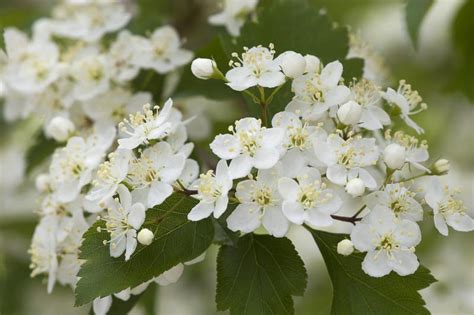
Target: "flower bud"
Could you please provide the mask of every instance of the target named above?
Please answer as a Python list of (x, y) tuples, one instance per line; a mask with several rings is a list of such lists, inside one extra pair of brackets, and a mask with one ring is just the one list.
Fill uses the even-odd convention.
[(436, 161), (433, 166), (432, 169), (433, 174), (438, 175), (443, 175), (448, 173), (450, 169), (450, 161), (446, 159), (440, 159)]
[(295, 78), (302, 75), (305, 71), (306, 65), (306, 61), (304, 57), (300, 54), (292, 51), (287, 51), (282, 57), (281, 63), (280, 65), (283, 72), (287, 77), (291, 78)]
[(316, 56), (310, 55), (309, 54), (304, 56), (306, 63), (305, 73), (306, 72), (319, 72), (320, 68), (320, 60)]
[(207, 58), (198, 58), (192, 61), (191, 68), (192, 73), (198, 78), (201, 79), (206, 80), (213, 77), (216, 73), (216, 69), (217, 67), (216, 62), (212, 60)]
[(144, 229), (141, 229), (137, 236), (138, 242), (143, 245), (150, 245), (152, 242), (154, 238), (154, 236), (153, 232), (146, 228), (142, 228)]
[(337, 114), (338, 119), (345, 125), (352, 125), (357, 124), (360, 120), (362, 113), (362, 106), (357, 103), (353, 101), (350, 101), (344, 104), (338, 109)]
[(337, 244), (337, 253), (344, 256), (348, 256), (354, 252), (354, 245), (351, 241), (346, 239), (347, 240), (343, 240), (338, 243)]
[(383, 159), (388, 168), (392, 169), (394, 170), (399, 169), (404, 165), (406, 158), (406, 149), (402, 146), (398, 144), (394, 143), (392, 143), (385, 148), (383, 154)]
[(351, 195), (353, 197), (357, 197), (362, 195), (365, 191), (365, 185), (363, 181), (359, 178), (354, 178), (350, 180), (349, 180), (345, 188), (347, 193)]
[(35, 182), (35, 184), (37, 191), (42, 192), (46, 192), (48, 189), (49, 191), (50, 183), (50, 178), (48, 174), (40, 174), (36, 177)]
[(46, 127), (46, 135), (50, 137), (59, 142), (63, 142), (67, 140), (72, 134), (75, 130), (75, 126), (69, 119), (59, 116), (52, 119)]
[(353, 244), (350, 240), (346, 239), (344, 239), (337, 244), (337, 252), (342, 255), (344, 256), (348, 256), (352, 254), (354, 250), (354, 248)]

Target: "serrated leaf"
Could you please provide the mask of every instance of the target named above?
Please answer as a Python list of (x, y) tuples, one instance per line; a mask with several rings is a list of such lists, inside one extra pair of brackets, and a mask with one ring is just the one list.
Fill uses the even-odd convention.
[(426, 15), (433, 3), (433, 0), (408, 0), (405, 9), (405, 15), (408, 32), (413, 45), (416, 49), (418, 42), (418, 38), (420, 27)]
[[(85, 260), (78, 274), (80, 278), (75, 291), (76, 295), (76, 307), (92, 301), (95, 297), (103, 297), (123, 290), (130, 287), (134, 287), (155, 277), (176, 265), (196, 258), (206, 250), (212, 242), (214, 233), (213, 225), (209, 218), (198, 222), (187, 221), (187, 215), (193, 206), (197, 204), (197, 200), (182, 194), (175, 193), (162, 204), (148, 210), (144, 226), (154, 231), (154, 242), (148, 246), (139, 245), (129, 261), (125, 261), (123, 256), (118, 258), (112, 258), (109, 254), (109, 246), (104, 245), (103, 241), (109, 239), (109, 235), (105, 230), (105, 222), (101, 221), (96, 222), (85, 234), (81, 249), (80, 258)], [(99, 227), (103, 228), (101, 232), (97, 232)]]
[(307, 274), (303, 263), (290, 240), (286, 238), (277, 238), (267, 235), (256, 235), (250, 234), (240, 238), (237, 247), (229, 246), (222, 246), (219, 251), (217, 259), (217, 290), (216, 297), (217, 309), (222, 311), (230, 308), (230, 314), (236, 315), (241, 314), (255, 315), (274, 314), (294, 314), (292, 295), (303, 296), (307, 282)]
[(418, 291), (437, 281), (426, 267), (420, 266), (413, 275), (402, 277), (392, 273), (381, 278), (369, 277), (360, 267), (365, 254), (361, 253), (355, 253), (346, 257), (337, 253), (336, 248), (339, 241), (348, 237), (348, 235), (329, 233), (320, 231), (310, 230), (318, 246), (325, 261), (333, 286), (333, 297), (331, 314), (382, 314), (386, 315), (413, 314), (430, 314), (425, 307), (425, 303)]
[[(340, 60), (346, 68), (343, 75), (349, 80), (362, 75), (363, 60), (345, 60), (349, 49), (349, 41), (348, 32), (345, 27), (335, 26), (328, 16), (324, 14), (320, 14), (318, 9), (303, 0), (274, 0), (265, 5), (259, 13), (256, 23), (248, 23), (242, 28), (240, 36), (236, 39), (226, 36), (222, 36), (222, 43), (228, 58), (230, 59), (232, 52), (242, 53), (244, 47), (251, 47), (259, 45), (267, 46), (271, 43), (274, 44), (277, 54), (290, 50), (303, 54), (311, 54), (317, 56), (325, 64), (335, 60)], [(275, 96), (269, 108), (270, 115), (283, 110), (293, 96), (289, 82)], [(259, 106), (253, 103), (251, 99), (246, 97), (249, 110), (254, 116), (258, 116), (260, 112)]]
[(64, 144), (57, 142), (52, 139), (47, 139), (44, 134), (41, 130), (37, 135), (33, 145), (27, 150), (26, 155), (26, 174), (30, 174), (34, 169), (40, 165), (50, 157), (54, 152), (58, 148), (64, 145)]

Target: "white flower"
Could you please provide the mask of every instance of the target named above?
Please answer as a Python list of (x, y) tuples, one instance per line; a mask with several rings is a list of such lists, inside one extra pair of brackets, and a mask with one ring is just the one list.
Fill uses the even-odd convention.
[(274, 127), (283, 129), (285, 133), (282, 141), (283, 148), (286, 152), (282, 157), (281, 161), (288, 177), (295, 177), (301, 174), (300, 171), (302, 167), (309, 165), (316, 166), (320, 166), (316, 160), (314, 153), (313, 142), (319, 138), (324, 139), (328, 136), (326, 133), (321, 127), (309, 125), (306, 121), (302, 120), (294, 113), (285, 111), (275, 114), (272, 120), (272, 126)]
[(319, 58), (313, 55), (308, 54), (304, 56), (306, 64), (305, 71), (303, 72), (310, 72), (315, 73), (315, 72), (319, 73), (320, 71), (321, 63)]
[(134, 94), (128, 89), (121, 87), (114, 87), (99, 95), (82, 103), (82, 107), (87, 116), (97, 122), (105, 124), (115, 125), (124, 119), (128, 117), (129, 114), (133, 114), (142, 110), (144, 104), (147, 104), (151, 102), (152, 98), (151, 94), (147, 92), (139, 92)]
[(253, 167), (260, 169), (268, 169), (274, 166), (278, 162), (280, 154), (279, 150), (283, 137), (284, 131), (280, 128), (266, 128), (261, 126), (261, 121), (254, 118), (244, 118), (235, 122), (235, 131), (232, 125), (229, 129), (233, 134), (218, 135), (210, 145), (213, 152), (220, 158), (226, 160), (231, 160), (229, 168), (231, 177), (235, 179), (248, 175)]
[[(113, 300), (111, 295), (108, 296), (94, 299), (93, 304), (93, 310), (95, 315), (106, 315), (109, 311), (112, 305)], [(134, 289), (128, 288), (112, 295), (116, 296), (115, 297), (123, 301), (128, 301), (132, 295), (140, 295), (148, 288), (150, 281), (138, 285)]]
[[(407, 135), (403, 131), (398, 131), (394, 133), (393, 137), (391, 136), (389, 131), (386, 131), (385, 137), (390, 143), (398, 145), (405, 148), (405, 161), (417, 169), (421, 170), (425, 172), (430, 173), (429, 169), (420, 163), (427, 161), (429, 159), (428, 146), (426, 139), (421, 141), (415, 137)], [(390, 144), (387, 145), (390, 146)]]
[(75, 79), (74, 96), (77, 100), (84, 101), (88, 100), (102, 93), (106, 92), (109, 88), (110, 71), (106, 56), (99, 53), (95, 47), (88, 47), (72, 62), (71, 69), (71, 76)]
[(155, 30), (148, 41), (148, 45), (144, 45), (142, 51), (138, 51), (135, 63), (144, 68), (150, 68), (161, 74), (167, 73), (172, 71), (179, 67), (184, 65), (190, 62), (193, 56), (193, 53), (180, 47), (181, 43), (178, 33), (172, 26), (163, 26)]
[(127, 12), (125, 4), (115, 1), (105, 1), (101, 3), (96, 2), (63, 4), (56, 7), (53, 13), (53, 19), (51, 23), (51, 29), (53, 33), (59, 36), (91, 42), (95, 42), (102, 38), (107, 33), (116, 31), (125, 26), (131, 18), (131, 13)]
[(233, 36), (240, 36), (240, 29), (244, 24), (249, 14), (255, 11), (256, 7), (258, 3), (258, 0), (225, 0), (224, 3), (223, 11), (209, 17), (208, 22), (213, 25), (221, 25), (225, 26), (228, 32)]
[(180, 263), (180, 264), (177, 265), (166, 271), (157, 277), (153, 280), (161, 286), (166, 286), (170, 284), (175, 283), (178, 281), (182, 274), (184, 270), (184, 265)]
[(165, 142), (160, 142), (144, 150), (139, 158), (132, 159), (130, 163), (126, 182), (134, 188), (133, 195), (144, 203), (149, 208), (162, 203), (168, 197), (172, 194), (173, 190), (172, 184), (178, 179), (182, 172), (185, 164), (186, 159), (184, 155), (180, 154), (174, 154), (169, 144)]
[(142, 50), (148, 45), (148, 41), (144, 38), (139, 36), (133, 35), (128, 30), (123, 30), (118, 35), (117, 39), (112, 44), (107, 54), (107, 60), (109, 64), (111, 78), (115, 81), (121, 83), (125, 83), (133, 79), (138, 75), (140, 68), (136, 63), (137, 58), (137, 53)]
[(71, 136), (75, 130), (74, 124), (68, 119), (60, 116), (57, 116), (50, 121), (46, 127), (46, 135), (50, 137), (59, 142), (63, 142), (67, 140)]
[(351, 94), (351, 98), (362, 107), (361, 116), (357, 126), (368, 130), (375, 130), (382, 129), (385, 125), (389, 125), (391, 122), (390, 116), (381, 108), (381, 100), (380, 89), (373, 82), (366, 79), (360, 79), (360, 80), (351, 82), (350, 86)]
[(144, 228), (140, 230), (137, 236), (138, 242), (141, 244), (146, 246), (151, 244), (153, 242), (154, 236), (153, 232), (150, 230), (146, 228)]
[(358, 197), (364, 194), (365, 190), (365, 185), (363, 181), (359, 178), (352, 178), (352, 179), (348, 181), (345, 187), (346, 192), (353, 197)]
[(438, 159), (434, 164), (432, 169), (433, 173), (443, 175), (448, 173), (450, 169), (450, 161), (446, 159)]
[(342, 76), (343, 66), (339, 61), (335, 61), (328, 64), (320, 72), (310, 72), (295, 79), (292, 83), (292, 90), (295, 94), (293, 100), (287, 105), (286, 110), (294, 112), (299, 115), (308, 120), (315, 120), (320, 118), (328, 109), (341, 104), (348, 100), (351, 91), (346, 86), (338, 84)]
[(278, 58), (280, 61), (280, 65), (283, 72), (286, 76), (293, 79), (301, 75), (305, 72), (306, 68), (306, 59), (301, 54), (291, 51), (287, 51), (279, 56)]
[(317, 158), (327, 166), (327, 170), (326, 174), (328, 179), (332, 182), (338, 185), (344, 185), (350, 180), (354, 178), (360, 178), (368, 189), (375, 189), (377, 185), (375, 180), (372, 176), (364, 167), (374, 165), (378, 162), (379, 153), (378, 149), (373, 138), (351, 138), (345, 140), (335, 134), (330, 134), (325, 142), (318, 139), (313, 144)]
[(35, 180), (35, 186), (38, 192), (47, 192), (50, 188), (50, 178), (48, 174), (44, 174), (44, 173), (38, 175)]
[(379, 206), (372, 210), (370, 214), (363, 218), (361, 222), (356, 224), (351, 234), (351, 239), (356, 249), (367, 253), (362, 263), (362, 268), (364, 272), (373, 277), (381, 277), (388, 274), (393, 270), (399, 275), (404, 276), (412, 274), (417, 270), (419, 263), (413, 249), (421, 240), (421, 235), (420, 230), (417, 224), (408, 220), (401, 220), (397, 219), (392, 211), (385, 207)]
[(395, 143), (392, 143), (385, 147), (384, 151), (383, 152), (383, 159), (387, 167), (394, 170), (402, 168), (406, 161), (406, 151), (405, 147)]
[(245, 52), (239, 57), (236, 52), (231, 55), (239, 61), (231, 61), (230, 64), (233, 68), (227, 72), (225, 76), (228, 81), (227, 85), (237, 91), (242, 91), (257, 85), (262, 87), (273, 88), (282, 85), (285, 81), (285, 76), (281, 71), (279, 60), (274, 58), (275, 51), (273, 49), (273, 45), (270, 44), (269, 48), (259, 46), (248, 49), (244, 47)]
[(143, 204), (139, 203), (132, 204), (132, 196), (126, 187), (122, 185), (120, 185), (117, 190), (119, 198), (111, 199), (107, 208), (107, 215), (103, 217), (106, 223), (106, 229), (109, 234), (110, 232), (110, 255), (113, 257), (120, 257), (125, 251), (125, 260), (127, 261), (136, 249), (137, 243), (136, 237), (137, 231), (142, 225), (145, 219), (145, 208)]
[(342, 200), (330, 189), (326, 189), (326, 185), (322, 182), (320, 174), (317, 169), (307, 167), (302, 169), (296, 180), (286, 177), (281, 178), (278, 182), (278, 188), (283, 200), (282, 208), (285, 216), (292, 222), (299, 225), (306, 223), (313, 227), (319, 227), (328, 226), (333, 223), (332, 214), (338, 211), (342, 204)]
[(341, 123), (345, 124), (346, 125), (355, 125), (359, 122), (362, 115), (362, 106), (357, 103), (353, 101), (350, 101), (340, 106), (337, 112), (337, 116)]
[(120, 183), (126, 178), (128, 171), (128, 167), (132, 154), (131, 150), (119, 149), (118, 150), (109, 154), (109, 160), (102, 163), (97, 170), (97, 179), (93, 181), (93, 188), (86, 196), (87, 199), (93, 201), (97, 201), (101, 204), (114, 195)]
[(50, 84), (58, 78), (60, 69), (58, 61), (59, 57), (59, 52), (58, 48), (53, 42), (34, 39), (30, 42), (26, 35), (18, 30), (13, 28), (7, 28), (4, 33), (4, 37), (7, 55), (6, 62), (3, 70), (3, 81), (6, 86), (18, 92), (27, 94), (38, 93), (44, 90)]
[(276, 237), (281, 237), (285, 236), (289, 228), (289, 222), (283, 213), (281, 204), (282, 198), (278, 191), (278, 185), (279, 173), (277, 168), (266, 170), (259, 170), (256, 180), (252, 179), (242, 181), (237, 184), (235, 197), (236, 196), (240, 203), (230, 215), (227, 219), (228, 228), (234, 231), (241, 231), (244, 233), (249, 233), (254, 231), (262, 225), (272, 235)]
[(50, 171), (51, 187), (57, 196), (58, 200), (62, 202), (68, 202), (74, 200), (79, 194), (81, 189), (92, 180), (92, 172), (100, 163), (107, 149), (110, 145), (115, 134), (115, 130), (111, 129), (102, 134), (92, 135), (86, 140), (80, 137), (73, 137), (68, 140), (66, 147), (57, 150), (53, 155), (53, 159), (50, 166)]
[(346, 239), (344, 239), (337, 244), (337, 252), (342, 255), (344, 256), (348, 256), (352, 254), (354, 250), (354, 246), (352, 242), (350, 240)]
[(425, 197), (426, 203), (433, 209), (435, 226), (441, 234), (447, 236), (448, 234), (448, 225), (458, 231), (468, 232), (474, 230), (474, 221), (467, 213), (467, 209), (462, 200), (458, 199), (457, 194), (460, 192), (455, 190), (450, 190), (448, 186), (443, 186), (441, 182), (438, 178), (433, 178), (429, 184)]
[(397, 106), (400, 111), (400, 117), (404, 120), (406, 124), (412, 128), (418, 133), (420, 134), (424, 132), (422, 128), (417, 125), (409, 116), (416, 114), (427, 108), (426, 104), (422, 102), (422, 98), (416, 90), (412, 90), (411, 85), (407, 84), (404, 80), (401, 80), (397, 91), (393, 90), (392, 88), (388, 88), (386, 92), (382, 93), (382, 95), (389, 104)]
[(365, 204), (372, 209), (379, 205), (392, 210), (395, 216), (400, 219), (415, 221), (421, 221), (423, 218), (423, 210), (420, 204), (414, 198), (416, 194), (399, 184), (387, 184), (383, 191), (377, 191), (367, 195), (364, 199)]
[(149, 104), (143, 105), (143, 113), (138, 111), (135, 115), (130, 115), (129, 119), (125, 119), (123, 123), (119, 124), (120, 130), (130, 136), (118, 140), (119, 148), (129, 149), (132, 150), (142, 144), (148, 144), (150, 140), (159, 140), (169, 135), (176, 127), (169, 120), (172, 110), (173, 101), (169, 98), (165, 103), (162, 110), (158, 111), (159, 107), (155, 106), (153, 109), (158, 113), (154, 112)]
[(226, 161), (222, 160), (217, 164), (215, 176), (213, 171), (209, 171), (205, 174), (201, 174), (199, 179), (193, 186), (197, 187), (198, 193), (196, 197), (200, 201), (197, 205), (193, 207), (188, 215), (188, 220), (197, 221), (208, 217), (213, 213), (215, 218), (219, 218), (227, 208), (228, 202), (228, 193), (232, 186), (232, 179)]
[(191, 70), (192, 72), (197, 78), (205, 80), (212, 78), (216, 72), (217, 66), (214, 60), (206, 58), (198, 58), (194, 60), (193, 61), (191, 65)]

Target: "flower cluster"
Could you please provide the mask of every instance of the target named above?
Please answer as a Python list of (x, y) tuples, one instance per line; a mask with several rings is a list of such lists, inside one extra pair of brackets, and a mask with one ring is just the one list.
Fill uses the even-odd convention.
[[(367, 252), (361, 268), (371, 276), (380, 277), (394, 271), (402, 276), (414, 273), (419, 268), (414, 248), (422, 241), (418, 223), (426, 212), (433, 215), (436, 228), (445, 236), (448, 232), (448, 225), (459, 231), (470, 231), (474, 229), (473, 221), (463, 204), (448, 187), (443, 188), (438, 177), (449, 172), (449, 161), (439, 160), (429, 166), (428, 142), (401, 131), (391, 131), (398, 126), (393, 121), (398, 117), (419, 135), (424, 131), (411, 117), (427, 107), (417, 92), (403, 80), (396, 90), (388, 87), (385, 91), (373, 81), (365, 78), (346, 81), (343, 77), (343, 66), (338, 60), (325, 64), (315, 56), (288, 51), (277, 56), (274, 45), (268, 47), (258, 46), (250, 48), (245, 47), (242, 55), (232, 54), (231, 69), (223, 75), (214, 61), (201, 58), (193, 61), (193, 72), (200, 79), (219, 79), (236, 91), (244, 91), (262, 110), (261, 119), (247, 117), (236, 121), (227, 134), (218, 134), (210, 145), (212, 152), (220, 158), (215, 173), (209, 170), (190, 186), (196, 190), (194, 197), (200, 200), (187, 217), (191, 220), (200, 220), (211, 215), (218, 218), (227, 211), (226, 220), (229, 230), (250, 233), (262, 228), (275, 237), (285, 237), (291, 225), (303, 225), (313, 228), (330, 227), (336, 220), (354, 224), (350, 240), (343, 240), (337, 250), (347, 256), (355, 250)], [(290, 84), (293, 97), (284, 109), (268, 120), (268, 108), (278, 92), (286, 84)], [(340, 213), (344, 203), (362, 203), (362, 207), (351, 216), (344, 216)], [(431, 176), (429, 182), (414, 190), (415, 180), (424, 176)]]

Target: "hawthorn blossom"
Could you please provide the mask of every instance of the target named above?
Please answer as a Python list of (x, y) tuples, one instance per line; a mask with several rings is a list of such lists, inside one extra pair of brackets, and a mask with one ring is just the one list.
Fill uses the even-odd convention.
[(243, 52), (240, 58), (236, 52), (231, 55), (238, 60), (236, 61), (231, 60), (230, 65), (234, 68), (227, 72), (225, 76), (228, 82), (227, 85), (237, 91), (242, 91), (254, 86), (273, 88), (282, 85), (285, 81), (285, 76), (282, 72), (280, 67), (279, 60), (274, 59), (274, 46), (270, 44), (269, 48), (260, 46), (249, 48), (244, 47), (244, 54)]
[(419, 134), (423, 133), (424, 131), (417, 123), (412, 120), (409, 116), (416, 114), (426, 109), (427, 105), (424, 103), (422, 103), (422, 98), (416, 90), (412, 90), (411, 85), (407, 84), (404, 80), (400, 80), (398, 88), (396, 92), (393, 88), (388, 88), (386, 92), (381, 93), (384, 99), (391, 105), (395, 105), (400, 111), (400, 117), (404, 120), (407, 125), (415, 130)]
[(60, 72), (59, 57), (59, 50), (55, 43), (50, 41), (34, 39), (30, 41), (26, 35), (20, 31), (14, 28), (7, 28), (4, 33), (4, 38), (6, 50), (6, 56), (3, 56), (5, 64), (2, 71), (2, 80), (6, 87), (21, 93), (28, 94), (38, 93), (44, 90), (54, 81), (58, 78)]
[(239, 200), (239, 204), (227, 219), (228, 228), (233, 231), (240, 231), (244, 233), (250, 233), (254, 231), (262, 225), (272, 235), (276, 237), (282, 237), (286, 235), (290, 225), (289, 221), (282, 212), (282, 198), (278, 190), (279, 169), (277, 167), (267, 170), (259, 170), (256, 179), (243, 180), (237, 184), (235, 196)]
[(142, 144), (148, 144), (150, 140), (156, 140), (164, 138), (177, 127), (168, 120), (171, 114), (173, 103), (171, 99), (168, 99), (160, 111), (158, 106), (156, 106), (152, 110), (149, 104), (143, 105), (143, 112), (138, 112), (132, 115), (132, 114), (119, 125), (120, 131), (129, 136), (130, 137), (123, 137), (118, 140), (119, 148), (122, 148), (132, 150)]
[(172, 71), (179, 67), (188, 63), (192, 60), (193, 54), (192, 52), (181, 48), (181, 41), (177, 32), (172, 26), (163, 26), (155, 30), (149, 39), (147, 44), (143, 43), (142, 47), (137, 52), (134, 63), (144, 68), (150, 68), (161, 74), (164, 74)]
[(197, 187), (198, 194), (194, 197), (201, 201), (197, 205), (193, 207), (188, 215), (188, 219), (192, 221), (197, 221), (208, 217), (213, 213), (215, 218), (219, 218), (227, 208), (228, 202), (228, 193), (232, 186), (232, 179), (226, 161), (222, 160), (217, 164), (215, 175), (212, 169), (205, 174), (201, 174), (200, 177), (193, 186)]
[(233, 134), (219, 134), (210, 145), (211, 150), (220, 158), (226, 160), (231, 160), (229, 169), (232, 179), (241, 178), (249, 174), (252, 168), (263, 169), (268, 169), (274, 166), (278, 162), (280, 154), (279, 148), (283, 139), (284, 131), (280, 128), (268, 128), (262, 127), (260, 119), (250, 118), (244, 118), (235, 122), (235, 130), (233, 126), (228, 128)]
[(390, 143), (395, 143), (405, 148), (405, 161), (417, 169), (421, 170), (430, 174), (430, 170), (421, 163), (428, 161), (427, 160), (429, 159), (428, 146), (426, 139), (421, 141), (413, 136), (406, 135), (403, 131), (399, 131), (395, 132), (392, 137), (390, 130), (387, 130), (385, 134), (385, 139)]
[(449, 232), (447, 227), (449, 226), (458, 231), (468, 232), (474, 230), (474, 220), (467, 214), (467, 209), (462, 200), (458, 199), (457, 195), (460, 192), (455, 190), (450, 190), (448, 186), (443, 186), (441, 182), (438, 178), (434, 178), (429, 183), (429, 185), (426, 191), (425, 198), (426, 203), (432, 208), (434, 215), (434, 222), (437, 229), (442, 235), (447, 236)]
[(419, 202), (414, 198), (416, 194), (405, 187), (401, 184), (387, 184), (384, 188), (384, 190), (373, 192), (365, 197), (363, 198), (365, 204), (371, 209), (373, 209), (377, 206), (382, 206), (392, 210), (396, 218), (402, 220), (421, 221), (423, 218), (423, 210)]
[(373, 277), (381, 277), (388, 274), (393, 270), (400, 276), (405, 276), (413, 273), (418, 269), (419, 263), (413, 249), (421, 240), (421, 235), (420, 230), (417, 224), (409, 220), (397, 219), (391, 210), (382, 206), (377, 206), (360, 222), (356, 224), (351, 234), (351, 240), (357, 250), (367, 253), (362, 263), (362, 268), (364, 272)]
[(221, 25), (225, 26), (228, 32), (233, 36), (240, 36), (240, 28), (244, 25), (247, 18), (250, 14), (254, 12), (258, 3), (258, 0), (225, 0), (223, 4), (224, 4), (222, 11), (209, 17), (208, 22), (213, 25)]
[(350, 89), (339, 82), (342, 76), (343, 68), (342, 64), (338, 61), (333, 61), (325, 66), (320, 72), (309, 72), (293, 80), (292, 85), (292, 90), (295, 95), (292, 101), (287, 105), (286, 110), (297, 114), (307, 120), (317, 120), (328, 110), (347, 101), (350, 95)]
[(318, 139), (313, 144), (315, 151), (316, 157), (327, 166), (326, 174), (328, 179), (335, 184), (340, 185), (344, 185), (354, 178), (360, 178), (368, 189), (375, 189), (377, 186), (376, 182), (372, 175), (364, 167), (372, 166), (377, 163), (379, 156), (378, 148), (375, 143), (375, 138), (362, 138), (358, 137), (345, 140), (338, 135), (334, 134), (330, 134), (324, 142)]
[(342, 200), (337, 196), (333, 190), (327, 189), (321, 178), (319, 171), (315, 168), (305, 167), (301, 171), (299, 176), (295, 179), (287, 177), (280, 178), (278, 182), (278, 189), (283, 199), (282, 208), (284, 215), (292, 222), (299, 225), (306, 223), (313, 227), (322, 227), (331, 225), (333, 222), (331, 215), (338, 211), (342, 204)]
[(133, 187), (133, 192), (134, 196), (149, 208), (162, 203), (168, 197), (172, 194), (173, 190), (172, 184), (179, 178), (184, 168), (186, 159), (185, 155), (173, 153), (169, 144), (165, 142), (160, 142), (143, 150), (140, 157), (135, 158), (130, 161), (128, 173), (125, 181)]
[(141, 203), (132, 203), (132, 196), (129, 191), (124, 185), (120, 185), (117, 190), (119, 198), (111, 199), (107, 207), (107, 214), (103, 218), (106, 224), (106, 229), (110, 236), (110, 255), (113, 257), (120, 257), (125, 251), (125, 261), (129, 260), (137, 246), (136, 236), (145, 219), (145, 206)]

